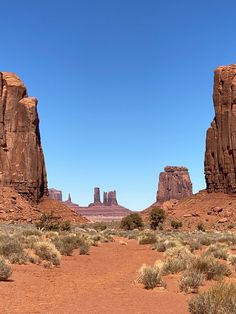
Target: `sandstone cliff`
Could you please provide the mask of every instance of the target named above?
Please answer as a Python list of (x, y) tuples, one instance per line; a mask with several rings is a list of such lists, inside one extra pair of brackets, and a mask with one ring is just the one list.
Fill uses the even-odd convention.
[(208, 192), (222, 192), (232, 194), (236, 194), (236, 64), (226, 66), (220, 66), (215, 71), (213, 96), (215, 115), (210, 127), (207, 132), (206, 141), (205, 164), (205, 178)]
[(50, 198), (55, 200), (62, 201), (62, 191), (52, 188), (48, 189), (49, 196)]
[(188, 171), (189, 170), (185, 167), (168, 166), (164, 168), (164, 172), (160, 172), (159, 179), (157, 195), (156, 199), (157, 203), (161, 204), (168, 200), (175, 199), (177, 200), (188, 197), (192, 195), (192, 185)]
[(28, 97), (26, 88), (22, 81), (14, 73), (0, 72), (0, 186), (5, 187), (12, 187), (23, 196), (35, 203), (42, 197), (47, 194), (47, 184), (46, 171), (43, 152), (40, 139), (39, 124), (39, 120), (37, 110), (37, 98)]

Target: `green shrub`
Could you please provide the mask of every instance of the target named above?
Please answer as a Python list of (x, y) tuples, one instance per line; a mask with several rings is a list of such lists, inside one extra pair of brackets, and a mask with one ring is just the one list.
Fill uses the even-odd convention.
[(166, 283), (163, 280), (161, 276), (161, 272), (159, 267), (157, 265), (151, 266), (145, 264), (139, 269), (138, 274), (138, 278), (135, 280), (139, 283), (142, 283), (146, 289), (153, 289), (158, 286), (166, 287)]
[(189, 269), (184, 272), (179, 283), (180, 291), (184, 291), (185, 293), (194, 292), (198, 292), (198, 289), (200, 285), (202, 285), (204, 277), (202, 273), (192, 269)]
[(66, 255), (68, 256), (72, 254), (74, 249), (76, 248), (75, 238), (70, 236), (71, 235), (67, 235), (65, 236), (59, 236), (52, 239), (52, 243), (54, 244), (56, 248), (62, 255)]
[(38, 241), (40, 242), (36, 242), (34, 246), (35, 254), (38, 256), (42, 259), (50, 262), (54, 265), (59, 265), (60, 263), (61, 256), (59, 252), (56, 248), (54, 244), (47, 241)]
[(156, 207), (152, 207), (149, 218), (150, 224), (151, 229), (155, 230), (162, 225), (166, 217), (164, 210), (160, 208)]
[(43, 213), (40, 218), (38, 222), (35, 224), (38, 229), (46, 231), (70, 231), (71, 229), (71, 225), (69, 221), (60, 221), (56, 215), (52, 212), (48, 212), (50, 213)]
[(0, 281), (4, 281), (8, 279), (9, 279), (10, 275), (11, 277), (12, 272), (11, 268), (1, 256), (0, 258)]
[(181, 221), (173, 220), (171, 222), (171, 227), (174, 229), (178, 229), (182, 227), (183, 225)]
[(97, 231), (103, 231), (107, 229), (107, 225), (103, 222), (98, 222), (94, 224), (93, 223), (93, 228)]
[(143, 221), (141, 217), (138, 213), (133, 213), (129, 215), (123, 218), (122, 218), (120, 227), (123, 229), (127, 230), (131, 230), (144, 227), (143, 226)]
[(236, 283), (229, 283), (221, 282), (218, 283), (207, 291), (200, 294), (190, 300), (189, 305), (189, 310), (191, 314), (231, 314), (236, 313)]

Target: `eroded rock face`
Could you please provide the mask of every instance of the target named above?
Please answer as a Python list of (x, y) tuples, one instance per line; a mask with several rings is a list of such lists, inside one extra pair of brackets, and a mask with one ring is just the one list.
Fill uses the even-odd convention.
[(192, 185), (189, 174), (188, 169), (189, 168), (183, 167), (168, 166), (164, 168), (164, 172), (160, 172), (159, 179), (158, 188), (156, 201), (160, 204), (162, 204), (167, 201), (173, 199), (179, 200), (180, 199), (191, 196), (192, 194)]
[(49, 190), (48, 188), (48, 193), (50, 198), (55, 200), (62, 201), (62, 191), (52, 188), (50, 188)]
[(106, 205), (110, 206), (114, 205), (118, 205), (118, 203), (116, 197), (116, 191), (109, 191), (107, 195), (108, 195), (108, 201), (107, 203), (109, 203)]
[(39, 120), (37, 110), (37, 98), (28, 97), (26, 88), (21, 80), (14, 73), (0, 72), (0, 186), (5, 187), (13, 187), (18, 193), (34, 202), (38, 202), (40, 198), (47, 194), (47, 184), (46, 171), (43, 152), (40, 139), (39, 124)]
[(205, 164), (205, 178), (208, 192), (224, 192), (230, 194), (236, 194), (236, 64), (226, 66), (220, 66), (215, 71), (213, 96), (215, 115), (210, 127), (207, 131), (206, 141)]

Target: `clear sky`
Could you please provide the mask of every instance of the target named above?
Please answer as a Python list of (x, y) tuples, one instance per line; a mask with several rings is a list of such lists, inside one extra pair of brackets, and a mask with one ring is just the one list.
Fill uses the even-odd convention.
[(167, 165), (183, 165), (189, 168), (195, 192), (205, 187), (203, 168), (206, 130), (213, 117), (212, 89), (213, 81), (213, 71), (217, 66), (236, 62), (236, 26), (235, 22), (236, 2), (227, 0), (174, 0), (170, 1), (150, 0), (59, 0), (21, 1), (1, 1), (0, 38), (0, 71), (16, 72), (25, 83), (31, 96), (35, 96), (39, 99), (40, 128), (47, 169), (49, 186), (61, 189), (65, 198), (70, 191), (73, 200), (84, 206), (93, 200), (93, 187), (98, 186), (103, 191), (116, 189), (119, 202), (130, 209), (140, 210), (150, 205), (155, 199), (159, 172)]

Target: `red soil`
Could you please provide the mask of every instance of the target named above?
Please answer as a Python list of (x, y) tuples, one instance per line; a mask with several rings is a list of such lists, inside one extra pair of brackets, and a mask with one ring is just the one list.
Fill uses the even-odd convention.
[(143, 263), (152, 264), (158, 259), (162, 257), (162, 253), (151, 250), (149, 246), (139, 246), (135, 240), (125, 240), (128, 245), (120, 245), (117, 238), (115, 242), (103, 244), (99, 247), (92, 247), (91, 252), (89, 256), (80, 256), (77, 251), (70, 257), (63, 257), (62, 262), (60, 267), (52, 269), (45, 269), (41, 266), (33, 265), (13, 265), (13, 271), (12, 281), (6, 282), (0, 282), (0, 293), (1, 297), (0, 308), (0, 313), (8, 314), (17, 313), (23, 314), (31, 313), (55, 313), (60, 314), (81, 313), (85, 314), (122, 313), (149, 314), (153, 313), (164, 314), (188, 314), (187, 298), (190, 297), (178, 292), (177, 276), (171, 276), (165, 277), (167, 282), (167, 290), (162, 290), (159, 288), (152, 290), (145, 290), (141, 285), (133, 284), (137, 271)]
[[(188, 198), (183, 199), (178, 201), (176, 200), (171, 200), (164, 203), (160, 206), (157, 207), (162, 207), (168, 215), (168, 218), (163, 226), (169, 229), (171, 220), (177, 220), (182, 221), (183, 225), (183, 229), (196, 230), (196, 228), (199, 223), (203, 223), (205, 228), (211, 230), (221, 230), (226, 229), (227, 231), (229, 225), (236, 222), (236, 196), (234, 196), (222, 193), (209, 193), (204, 190), (195, 194)], [(141, 212), (144, 219), (147, 220), (151, 209), (150, 207)], [(234, 229), (235, 231), (236, 225), (235, 223)], [(156, 203), (152, 205), (157, 206)]]
[(72, 222), (87, 223), (88, 219), (75, 212), (73, 209), (67, 206), (61, 202), (47, 198), (43, 199), (37, 206), (29, 202), (19, 194), (13, 189), (9, 187), (0, 187), (0, 222), (9, 223), (13, 222), (16, 223), (29, 223), (34, 222), (39, 219), (43, 212), (48, 212), (53, 211), (59, 219), (68, 220)]

